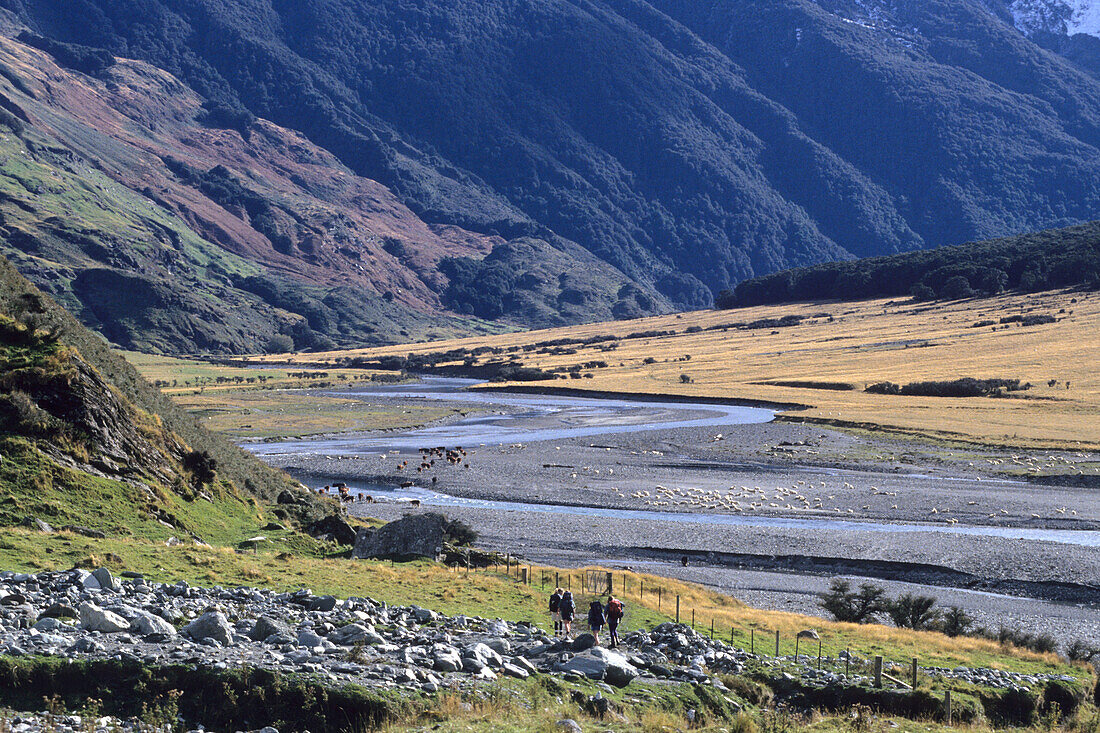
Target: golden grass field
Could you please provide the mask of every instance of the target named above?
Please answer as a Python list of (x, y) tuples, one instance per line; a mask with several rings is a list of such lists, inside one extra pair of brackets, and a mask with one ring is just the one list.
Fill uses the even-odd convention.
[[(509, 348), (566, 337), (585, 338), (605, 334), (621, 337), (639, 331), (676, 330), (673, 336), (622, 339), (612, 351), (607, 343), (568, 346), (577, 353), (554, 355), (546, 349), (508, 353), (525, 365), (554, 370), (601, 359), (609, 366), (582, 370), (583, 378), (529, 384), (645, 394), (668, 394), (797, 403), (809, 409), (784, 411), (783, 419), (885, 428), (917, 434), (1007, 446), (1100, 449), (1100, 293), (1053, 292), (940, 303), (911, 303), (907, 299), (854, 302), (819, 302), (691, 313), (449, 341), (330, 353), (255, 357), (256, 361), (334, 363), (341, 357), (434, 352), (483, 346)], [(878, 381), (906, 382), (962, 378), (1018, 378), (1035, 386), (1006, 398), (916, 397), (865, 393), (864, 386)], [(975, 323), (1017, 314), (1049, 314), (1057, 317), (1057, 323), (1024, 327), (1017, 324), (975, 327)], [(723, 330), (719, 327), (794, 314), (807, 318), (798, 326)], [(838, 383), (854, 387), (847, 391), (777, 384), (804, 381)], [(486, 353), (478, 363), (502, 357)]]
[[(358, 369), (262, 369), (216, 365), (204, 361), (130, 352), (122, 353), (150, 382), (155, 383), (180, 406), (199, 417), (208, 429), (238, 439), (256, 439), (303, 436), (357, 430), (404, 429), (429, 423), (455, 414), (454, 409), (433, 405), (382, 405), (351, 398), (305, 390), (321, 390), (369, 383), (376, 372)], [(393, 373), (383, 373), (386, 378), (394, 378)]]

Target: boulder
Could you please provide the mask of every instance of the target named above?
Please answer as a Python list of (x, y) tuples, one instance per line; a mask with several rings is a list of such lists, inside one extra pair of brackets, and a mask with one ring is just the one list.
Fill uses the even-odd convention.
[(108, 611), (90, 602), (85, 602), (78, 608), (81, 627), (89, 631), (97, 631), (105, 633), (117, 633), (130, 630), (130, 622), (115, 613)]
[(570, 648), (574, 651), (583, 651), (595, 647), (597, 643), (593, 634), (589, 633), (581, 633), (571, 643)]
[(120, 590), (120, 585), (107, 568), (100, 567), (91, 573), (91, 577), (95, 578), (101, 589), (116, 591)]
[(63, 603), (54, 603), (41, 612), (40, 616), (56, 618), (78, 618), (79, 614), (77, 610), (71, 606)]
[(279, 621), (266, 617), (260, 617), (256, 622), (248, 635), (251, 640), (262, 642), (276, 634), (289, 634), (289, 627)]
[(432, 650), (433, 668), (438, 671), (445, 672), (456, 672), (462, 668), (462, 659), (457, 649), (444, 645), (435, 645)]
[(212, 639), (224, 645), (230, 645), (232, 641), (233, 630), (224, 614), (215, 611), (206, 613), (194, 620), (183, 628), (182, 632), (194, 641), (201, 641), (205, 639)]
[(626, 687), (638, 674), (637, 668), (630, 664), (624, 656), (615, 652), (598, 647), (586, 651), (554, 666), (557, 671), (568, 672), (583, 675), (591, 679), (604, 680), (610, 684), (619, 687)]
[(337, 600), (334, 596), (328, 595), (312, 597), (307, 608), (312, 611), (330, 612), (337, 606)]
[(441, 514), (430, 512), (429, 513), (410, 515), (389, 523), (373, 531), (360, 529), (355, 539), (352, 556), (359, 559), (378, 558), (401, 558), (422, 557), (435, 558), (441, 550), (445, 539), (446, 518)]
[(335, 644), (343, 646), (349, 646), (360, 642), (369, 643), (376, 643), (370, 639), (376, 637), (384, 642), (382, 638), (363, 625), (357, 624), (349, 624), (330, 632), (327, 636), (328, 640)]
[(505, 675), (520, 679), (526, 679), (530, 674), (528, 671), (516, 665), (509, 663), (505, 663), (501, 668), (501, 672)]
[(148, 636), (156, 634), (166, 636), (175, 636), (177, 632), (176, 628), (169, 622), (149, 612), (138, 610), (130, 625), (130, 631), (144, 636)]
[(335, 542), (342, 545), (351, 545), (355, 543), (357, 538), (356, 530), (340, 516), (333, 514), (312, 523), (305, 527), (306, 532), (313, 537), (329, 537)]

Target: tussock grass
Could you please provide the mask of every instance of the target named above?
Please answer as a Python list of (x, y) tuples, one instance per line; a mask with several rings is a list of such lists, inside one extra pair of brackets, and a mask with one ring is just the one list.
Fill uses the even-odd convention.
[[(1027, 295), (1010, 294), (987, 299), (927, 304), (885, 300), (851, 303), (821, 302), (687, 313), (677, 315), (417, 345), (308, 355), (311, 361), (449, 351), (456, 348), (493, 347), (527, 367), (562, 371), (595, 360), (605, 360), (609, 366), (582, 370), (592, 378), (536, 382), (540, 386), (637, 393), (762, 400), (807, 405), (809, 409), (784, 413), (783, 419), (892, 429), (907, 433), (1004, 445), (1076, 449), (1100, 447), (1100, 372), (1094, 368), (1100, 357), (1100, 294), (1054, 291)], [(965, 378), (1022, 380), (1034, 386), (1009, 398), (952, 398), (870, 394), (862, 390), (874, 382), (907, 383)], [(608, 340), (570, 346), (569, 354), (553, 353), (553, 348), (524, 348), (561, 338), (582, 339), (610, 335), (619, 345), (607, 352)], [(1058, 321), (1042, 325), (998, 324), (1002, 316), (1052, 314)], [(779, 328), (744, 328), (739, 325), (777, 321), (799, 315), (801, 322)], [(855, 385), (853, 390), (818, 389), (822, 383)], [(974, 322), (997, 320), (996, 327), (973, 328)]]

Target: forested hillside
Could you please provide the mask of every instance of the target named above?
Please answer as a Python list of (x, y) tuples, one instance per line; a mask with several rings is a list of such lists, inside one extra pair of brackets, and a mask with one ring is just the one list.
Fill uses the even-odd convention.
[(335, 0), (169, 3), (156, 0), (8, 1), (18, 16), (44, 35), (146, 59), (178, 75), (210, 99), (303, 131), (357, 172), (387, 184), (424, 219), (513, 238), (522, 235), (570, 239), (681, 305), (700, 305), (737, 281), (794, 265), (890, 253), (1044, 228), (1092, 218), (1100, 199), (1100, 82), (1066, 59), (1039, 47), (976, 0), (913, 2), (863, 18), (858, 4), (831, 2), (609, 1), (581, 4), (559, 0), (517, 4)]
[(785, 271), (743, 282), (732, 291), (724, 291), (715, 299), (718, 308), (828, 299), (851, 300), (911, 295), (919, 300), (950, 299), (994, 295), (1010, 289), (1031, 292), (1067, 287), (1100, 290), (1100, 221), (1073, 227), (898, 255), (827, 264)]
[[(532, 327), (706, 306), (723, 288), (786, 268), (905, 252), (1089, 221), (1100, 211), (1100, 83), (1086, 58), (1092, 41), (1032, 27), (1013, 5), (965, 0), (888, 3), (835, 0), (635, 0), (405, 3), (398, 0), (194, 0), (2, 0), (2, 23), (35, 53), (0, 84), (33, 133), (46, 128), (50, 144), (26, 152), (35, 160), (58, 144), (89, 170), (100, 169), (192, 230), (217, 266), (192, 267), (190, 282), (149, 255), (126, 261), (136, 248), (124, 237), (108, 246), (112, 259), (66, 232), (65, 258), (27, 244), (58, 241), (56, 211), (7, 234), (5, 249), (22, 269), (117, 342), (157, 350), (232, 351), (381, 343), (491, 330), (488, 320)], [(43, 94), (46, 83), (78, 85), (99, 98), (93, 115), (58, 92)], [(136, 315), (111, 295), (134, 285), (146, 290), (156, 307)], [(142, 224), (146, 241), (178, 226)], [(228, 302), (241, 322), (214, 324)], [(182, 324), (170, 314), (180, 305), (192, 315)], [(141, 150), (120, 152), (97, 135)]]

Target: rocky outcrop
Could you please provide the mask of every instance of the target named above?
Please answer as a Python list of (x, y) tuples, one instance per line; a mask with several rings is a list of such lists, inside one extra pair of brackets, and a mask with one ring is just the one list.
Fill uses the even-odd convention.
[(306, 526), (305, 531), (313, 537), (335, 542), (342, 545), (353, 545), (356, 541), (356, 530), (348, 522), (338, 515), (332, 514)]
[(386, 558), (437, 557), (443, 550), (446, 534), (447, 519), (442, 515), (430, 512), (429, 513), (410, 515), (389, 523), (375, 530), (360, 529), (355, 540), (352, 556), (359, 559), (378, 558)]

